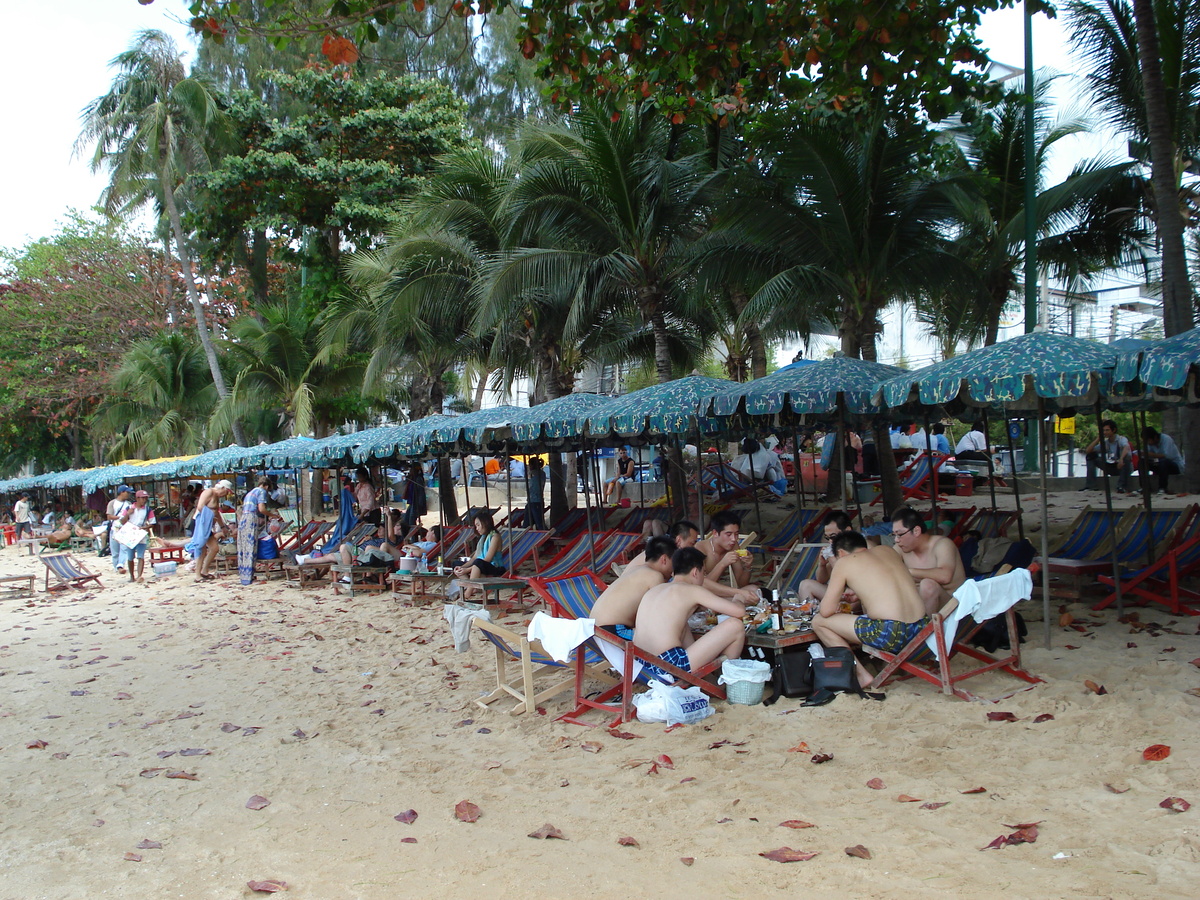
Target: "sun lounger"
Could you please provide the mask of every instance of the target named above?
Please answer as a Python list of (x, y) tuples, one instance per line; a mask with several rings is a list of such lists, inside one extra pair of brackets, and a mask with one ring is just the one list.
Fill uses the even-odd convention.
[(552, 578), (579, 571), (590, 566), (593, 553), (597, 556), (597, 562), (604, 546), (613, 532), (597, 535), (590, 533), (581, 534), (539, 570), (538, 576), (544, 578)]
[(1111, 577), (1114, 556), (1119, 567), (1130, 568), (1150, 559), (1155, 549), (1170, 538), (1182, 522), (1185, 513), (1179, 510), (1155, 510), (1151, 512), (1139, 509), (1131, 510), (1122, 530), (1116, 537), (1116, 547), (1109, 550), (1110, 540), (1103, 541), (1104, 549), (1089, 558), (1073, 558), (1053, 555), (1046, 563), (1052, 576), (1069, 579), (1072, 586), (1062, 591), (1069, 597), (1079, 597), (1081, 592), (1081, 578), (1108, 573)]
[[(694, 672), (686, 672), (603, 629), (596, 629), (589, 644), (603, 655), (620, 675), (620, 682), (592, 696), (587, 689), (592, 674), (587, 663), (586, 644), (575, 650), (574, 709), (559, 719), (575, 724), (591, 725), (581, 717), (595, 711), (615, 718), (605, 723), (610, 728), (634, 718), (633, 698), (635, 682), (645, 681), (644, 664), (650, 663), (685, 685), (696, 686), (713, 698), (725, 700), (725, 688), (703, 679), (719, 667), (719, 662), (714, 661)], [(534, 578), (529, 580), (530, 587), (546, 601), (548, 607), (557, 615), (580, 619), (589, 618), (591, 608), (606, 586), (593, 572), (586, 571), (553, 578)]]
[(784, 519), (777, 531), (762, 541), (761, 545), (764, 550), (775, 553), (784, 553), (796, 542), (809, 538), (830, 511), (830, 506), (815, 508), (800, 508), (793, 511)]
[[(1130, 567), (1121, 579), (1121, 591), (1125, 601), (1141, 605), (1156, 603), (1165, 607), (1174, 615), (1200, 615), (1200, 593), (1181, 587), (1180, 579), (1200, 573), (1200, 508), (1193, 504), (1184, 513), (1182, 523), (1169, 544), (1151, 564), (1134, 569)], [(1106, 608), (1116, 601), (1116, 595), (1114, 591), (1092, 607), (1097, 610)], [(1115, 585), (1111, 572), (1097, 574), (1097, 581), (1111, 588)]]
[(782, 596), (799, 592), (800, 582), (814, 575), (822, 550), (828, 545), (819, 543), (807, 544), (796, 543), (790, 548), (766, 586), (768, 590), (778, 589)]
[[(919, 453), (899, 475), (903, 493), (902, 502), (906, 503), (912, 500), (928, 500), (932, 496), (926, 484), (931, 482), (936, 490), (938, 472), (948, 459), (946, 455), (934, 451), (932, 465), (929, 454)], [(880, 479), (859, 479), (857, 484), (864, 485), (882, 484)], [(882, 493), (872, 499), (869, 506), (882, 502)]]
[[(99, 575), (88, 570), (84, 564), (68, 553), (56, 553), (54, 554), (42, 554), (39, 558), (46, 566), (45, 584), (44, 589), (48, 592), (73, 588), (81, 590), (93, 581), (97, 587), (104, 588)], [(50, 582), (51, 574), (56, 578), (55, 583)]]
[[(894, 677), (918, 677), (938, 687), (943, 693), (967, 700), (984, 699), (960, 686), (962, 682), (988, 672), (1002, 672), (1019, 679), (1027, 684), (994, 700), (1004, 699), (1043, 681), (1021, 668), (1020, 643), (1014, 608), (1017, 603), (1032, 596), (1032, 573), (1024, 568), (1009, 573), (980, 581), (966, 581), (917, 635), (896, 654), (865, 646), (864, 651), (885, 663), (870, 687), (877, 690)], [(1010, 648), (1006, 655), (990, 654), (968, 644), (985, 622), (999, 615), (1004, 615)], [(963, 656), (982, 662), (982, 666), (955, 674), (952, 670), (953, 660)]]
[(982, 508), (965, 524), (963, 534), (970, 531), (978, 531), (982, 538), (1007, 537), (1007, 528), (1015, 523), (1017, 518), (1016, 511)]

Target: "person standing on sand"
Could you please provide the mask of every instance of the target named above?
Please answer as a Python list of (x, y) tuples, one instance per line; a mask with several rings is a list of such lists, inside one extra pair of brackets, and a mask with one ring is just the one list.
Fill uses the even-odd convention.
[(144, 490), (138, 490), (132, 504), (125, 507), (114, 523), (114, 527), (130, 524), (147, 532), (140, 542), (132, 546), (122, 546), (118, 540), (122, 562), (128, 571), (130, 582), (143, 583), (145, 554), (156, 520), (155, 511), (149, 504), (149, 494)]
[(13, 508), (13, 513), (16, 539), (21, 539), (24, 532), (27, 537), (32, 537), (31, 502), (28, 493), (22, 493)]
[(530, 458), (526, 468), (528, 488), (525, 523), (526, 527), (542, 530), (546, 529), (544, 509), (544, 494), (546, 483), (545, 461), (541, 457), (535, 456)]
[(115, 496), (108, 504), (106, 510), (108, 549), (111, 554), (114, 571), (120, 574), (126, 574), (122, 562), (123, 552), (120, 544), (114, 541), (113, 532), (117, 526), (116, 522), (118, 517), (130, 503), (133, 492), (129, 485), (122, 485), (117, 488)]
[(273, 479), (269, 476), (263, 475), (258, 478), (256, 487), (248, 492), (244, 497), (237, 523), (238, 531), (237, 536), (238, 570), (241, 584), (249, 585), (254, 582), (255, 566), (260, 530), (266, 524), (269, 496), (274, 487)]
[(208, 572), (219, 550), (218, 537), (225, 535), (226, 527), (219, 510), (220, 500), (234, 493), (234, 485), (229, 480), (220, 480), (217, 484), (202, 491), (197, 499), (192, 538), (185, 547), (186, 552), (193, 558), (196, 568), (196, 581), (212, 580), (215, 576)]

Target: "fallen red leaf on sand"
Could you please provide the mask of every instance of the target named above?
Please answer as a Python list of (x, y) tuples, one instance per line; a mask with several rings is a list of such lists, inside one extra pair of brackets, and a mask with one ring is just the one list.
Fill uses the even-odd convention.
[(998, 850), (1009, 844), (1009, 840), (1007, 835), (1000, 835), (980, 850)]
[(680, 862), (686, 866), (692, 866), (695, 861), (693, 857), (681, 857)]
[(618, 838), (617, 843), (621, 846), (626, 846), (636, 848), (640, 848), (639, 842), (634, 838), (630, 836), (623, 836)]
[(48, 742), (38, 739), (25, 744), (27, 749), (43, 749), (48, 746)]
[(633, 733), (620, 731), (615, 728), (608, 729), (608, 733), (613, 737), (624, 740), (629, 740), (641, 738), (643, 736)]
[(1147, 747), (1143, 752), (1143, 759), (1147, 761), (1158, 761), (1166, 759), (1170, 756), (1171, 749), (1168, 745), (1158, 744)]
[(719, 820), (718, 819), (716, 824), (725, 824), (733, 821), (730, 817), (726, 817)]
[(681, 784), (695, 781), (697, 780), (694, 776), (690, 776), (682, 779), (680, 781)]
[(528, 834), (528, 837), (539, 839), (555, 839), (566, 840), (564, 834), (558, 829), (550, 823), (546, 823), (535, 831)]
[(228, 722), (221, 723), (220, 730), (225, 733), (230, 733), (241, 730), (241, 727)]
[(1190, 809), (1191, 804), (1182, 798), (1176, 797), (1168, 797), (1158, 804), (1162, 808), (1182, 813)]
[(175, 779), (190, 780), (194, 781), (199, 780), (197, 774), (188, 772), (181, 770), (177, 770), (173, 771), (169, 771), (164, 776), (169, 779)]
[(794, 752), (807, 754), (811, 752), (809, 745), (804, 741), (800, 741), (795, 747), (789, 748), (787, 752)]
[(1064, 649), (1071, 650), (1078, 649), (1080, 648), (1076, 645), (1064, 645)]
[(245, 807), (252, 810), (260, 810), (265, 808), (270, 805), (271, 801), (266, 797), (259, 795), (254, 795), (246, 802)]
[(811, 758), (811, 762), (815, 764), (821, 764), (830, 761), (834, 758), (832, 754), (828, 754), (818, 753)]
[(687, 727), (682, 723), (675, 723), (677, 724), (670, 725), (664, 729), (664, 733), (670, 733), (676, 730), (681, 729)]
[(1091, 680), (1084, 680), (1084, 686), (1097, 695), (1104, 695), (1108, 693), (1107, 689), (1103, 685), (1099, 685), (1095, 682)]
[(136, 849), (162, 849), (162, 844), (161, 842), (148, 839), (144, 839), (136, 845)]
[(460, 821), (468, 823), (472, 823), (477, 821), (481, 815), (481, 811), (479, 807), (467, 800), (464, 800), (455, 805), (455, 817)]
[(666, 769), (673, 769), (674, 767), (673, 761), (669, 756), (662, 754), (655, 758), (654, 763), (661, 768)]
[(1073, 615), (1068, 612), (1063, 612), (1059, 619), (1059, 625), (1064, 628), (1070, 626), (1075, 621)]
[(144, 769), (139, 772), (139, 777), (150, 778), (155, 777), (165, 771), (167, 771), (163, 768), (160, 767), (156, 768), (150, 768)]
[(818, 855), (818, 852), (812, 852), (796, 850), (788, 847), (781, 847), (775, 850), (764, 852), (760, 852), (758, 855), (770, 860), (783, 863), (809, 860)]
[(860, 844), (845, 848), (846, 855), (857, 858), (868, 860), (872, 859), (872, 854), (866, 847)]
[(603, 745), (597, 742), (582, 742), (580, 745), (580, 749), (586, 752), (593, 753), (599, 753), (602, 749)]
[(984, 793), (987, 791), (986, 787), (980, 786), (977, 787), (960, 791), (960, 794), (979, 794)]
[(1053, 720), (1055, 719), (1054, 715), (1046, 713), (1048, 714), (1041, 714), (1034, 718), (1033, 723), (1038, 724)]
[[(1132, 649), (1132, 648), (1136, 648), (1138, 645), (1134, 642), (1127, 642), (1126, 647)], [(1193, 661), (1194, 664), (1197, 661)]]
[(800, 829), (816, 827), (814, 824), (803, 820), (786, 820), (780, 823), (779, 822), (779, 827), (784, 827), (796, 829)]
[(1200, 667), (1200, 658), (1197, 658), (1192, 660), (1189, 663), (1195, 666)]
[(1001, 712), (988, 712), (986, 715), (988, 721), (1007, 722), (1016, 722), (1018, 720), (1015, 714), (1007, 711)]
[(935, 810), (948, 805), (949, 800), (942, 802), (927, 802), (922, 804), (920, 808), (922, 809)]
[(395, 820), (404, 824), (412, 824), (417, 819), (418, 815), (416, 811), (412, 809), (406, 811), (394, 816)]
[(876, 777), (869, 780), (866, 784), (867, 787), (874, 790), (881, 790), (886, 788), (886, 784), (881, 779)]
[(251, 881), (247, 882), (247, 886), (251, 891), (272, 893), (287, 890), (288, 886), (286, 882), (273, 880), (266, 880), (262, 881)]
[(1117, 782), (1113, 783), (1105, 783), (1104, 786), (1111, 792), (1115, 794), (1122, 794), (1127, 792), (1131, 789), (1128, 785), (1122, 782)]
[(897, 802), (921, 802), (921, 798), (916, 798), (906, 794), (902, 794), (897, 797)]
[(416, 838), (412, 837), (405, 837), (400, 839), (400, 843), (409, 843), (414, 844), (418, 842)]
[(1036, 842), (1038, 835), (1037, 823), (1030, 823), (1022, 825), (1006, 825), (1006, 827), (1017, 829), (1011, 834), (1007, 836), (1009, 844), (1032, 843)]
[(141, 862), (144, 858), (139, 854), (131, 852), (125, 852), (123, 859), (127, 861), (137, 862)]

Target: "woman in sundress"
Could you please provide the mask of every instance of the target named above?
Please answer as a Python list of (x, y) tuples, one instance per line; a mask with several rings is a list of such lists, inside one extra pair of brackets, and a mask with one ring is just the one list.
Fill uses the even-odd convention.
[(269, 496), (274, 487), (273, 480), (269, 476), (261, 475), (255, 488), (247, 492), (243, 500), (238, 521), (237, 545), (238, 551), (238, 570), (241, 584), (248, 585), (253, 584), (260, 531), (266, 522)]

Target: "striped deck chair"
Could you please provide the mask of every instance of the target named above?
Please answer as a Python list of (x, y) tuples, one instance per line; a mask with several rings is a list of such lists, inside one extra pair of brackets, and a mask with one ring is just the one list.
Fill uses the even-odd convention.
[[(1180, 587), (1180, 579), (1200, 573), (1200, 509), (1194, 505), (1185, 510), (1185, 521), (1178, 529), (1171, 543), (1152, 564), (1131, 571), (1121, 579), (1121, 590), (1124, 598), (1143, 606), (1153, 602), (1163, 605), (1174, 615), (1187, 615), (1200, 616), (1200, 593)], [(1115, 591), (1093, 606), (1097, 610), (1106, 608), (1116, 601)], [(1114, 577), (1110, 574), (1099, 573), (1096, 580), (1109, 587), (1114, 587)]]
[(546, 564), (537, 575), (543, 578), (552, 578), (579, 571), (591, 565), (592, 551), (597, 555), (597, 562), (604, 546), (613, 532), (608, 532), (600, 535), (582, 534)]
[(510, 575), (514, 577), (517, 570), (532, 557), (534, 561), (534, 572), (540, 567), (540, 561), (538, 557), (538, 550), (550, 538), (550, 532), (533, 529), (522, 529), (518, 534), (516, 528), (511, 538), (511, 542), (507, 540), (502, 542), (501, 560), (498, 564), (507, 569)]
[(832, 509), (828, 506), (818, 508), (799, 508), (791, 512), (783, 521), (777, 531), (763, 540), (761, 546), (767, 552), (780, 553), (785, 552), (795, 543), (811, 534), (811, 527), (818, 518), (822, 519)]
[[(494, 646), (496, 671), (496, 687), (491, 693), (475, 701), (479, 706), (486, 709), (491, 704), (506, 697), (515, 698), (518, 702), (509, 710), (510, 716), (525, 713), (534, 714), (539, 704), (570, 688), (576, 680), (572, 664), (561, 663), (546, 654), (539, 641), (530, 641), (527, 635), (475, 616), (471, 621), (474, 628)], [(606, 684), (613, 684), (613, 678), (606, 673), (607, 663), (593, 647), (585, 646), (583, 650), (584, 662), (588, 675)], [(537, 689), (534, 681), (539, 675), (556, 674), (556, 679)], [(515, 663), (520, 670), (516, 677), (508, 676), (508, 663)]]
[(941, 521), (951, 521), (951, 529), (944, 535), (959, 545), (965, 537), (968, 526), (977, 508), (971, 507), (963, 509), (944, 509), (940, 507), (938, 511)]
[[(995, 702), (1032, 687), (1043, 680), (1021, 668), (1020, 641), (1014, 610), (1017, 603), (1031, 597), (1033, 584), (1031, 571), (1019, 569), (981, 581), (966, 581), (912, 640), (896, 654), (865, 645), (862, 649), (885, 664), (872, 683), (871, 690), (877, 690), (894, 677), (918, 677), (938, 687), (943, 693), (971, 701)], [(988, 701), (961, 687), (963, 681), (991, 671), (1002, 672), (1026, 682), (1024, 686)], [(997, 615), (1005, 615), (1010, 648), (1004, 656), (989, 654), (969, 644), (982, 625)], [(983, 663), (979, 667), (955, 674), (952, 670), (952, 661), (965, 656)]]
[(791, 593), (799, 593), (800, 582), (813, 576), (819, 561), (821, 551), (825, 548), (825, 544), (805, 544), (797, 543), (792, 545), (767, 584), (767, 590), (778, 589), (783, 597)]
[(285, 537), (281, 535), (279, 542), (279, 548), (281, 551), (290, 549), (294, 550), (297, 544), (310, 537), (320, 523), (316, 520), (312, 520), (291, 531)]
[(1109, 541), (1105, 542), (1105, 549), (1089, 558), (1076, 558), (1052, 556), (1047, 562), (1051, 575), (1071, 579), (1068, 597), (1079, 597), (1081, 592), (1080, 580), (1086, 576), (1095, 576), (1112, 571), (1113, 555), (1119, 567), (1133, 567), (1150, 558), (1155, 548), (1167, 541), (1178, 528), (1185, 513), (1179, 510), (1155, 510), (1151, 512), (1139, 509), (1134, 511), (1122, 531), (1117, 534), (1115, 547), (1110, 552)]
[(568, 541), (572, 540), (580, 534), (588, 530), (598, 532), (605, 530), (605, 523), (609, 510), (604, 508), (595, 508), (591, 510), (590, 519), (586, 508), (576, 508), (568, 511), (566, 515), (551, 527), (552, 534), (554, 539)]
[[(707, 694), (717, 699), (725, 699), (725, 689), (703, 679), (720, 665), (716, 660), (692, 673), (685, 672), (603, 629), (597, 629), (593, 638), (584, 644), (600, 651), (612, 665), (614, 655), (621, 654), (619, 669), (621, 676), (619, 683), (591, 696), (586, 689), (590, 675), (586, 653), (576, 652), (574, 664), (575, 676), (574, 709), (558, 720), (583, 725), (595, 724), (581, 718), (592, 711), (615, 716), (605, 727), (614, 727), (634, 718), (633, 695), (635, 682), (646, 680), (641, 665), (647, 661), (670, 674), (679, 682), (698, 687)], [(596, 600), (607, 587), (601, 579), (589, 570), (554, 578), (533, 578), (529, 580), (530, 587), (543, 599), (554, 615), (575, 618), (590, 618), (590, 611)]]
[(649, 520), (658, 520), (665, 523), (668, 519), (669, 511), (663, 508), (657, 508), (640, 507), (631, 510), (620, 522), (617, 527), (620, 532), (626, 533), (641, 532), (643, 525)]
[[(1087, 507), (1079, 513), (1067, 530), (1063, 539), (1058, 546), (1050, 550), (1049, 555), (1053, 558), (1084, 559), (1094, 557), (1108, 548), (1112, 535), (1109, 528), (1109, 518), (1106, 510)], [(1133, 509), (1123, 511), (1114, 511), (1115, 533), (1122, 534), (1133, 516)]]
[(965, 525), (963, 533), (974, 530), (979, 532), (982, 538), (1006, 537), (1008, 528), (1016, 522), (1017, 512), (990, 508), (981, 508)]
[[(934, 451), (932, 466), (929, 454), (923, 453), (918, 454), (904, 471), (900, 472), (900, 481), (903, 493), (902, 502), (906, 503), (910, 500), (929, 500), (931, 495), (926, 483), (932, 482), (936, 486), (937, 473), (950, 457)], [(877, 479), (860, 479), (858, 484), (871, 484), (880, 483)], [(871, 500), (869, 506), (882, 502), (882, 493)]]
[(701, 483), (707, 499), (726, 502), (733, 501), (759, 493), (776, 497), (769, 490), (769, 484), (765, 482), (751, 482), (729, 463), (722, 461), (705, 466), (701, 471)]
[[(50, 592), (73, 588), (83, 590), (85, 585), (94, 582), (98, 588), (103, 588), (99, 575), (88, 570), (86, 566), (69, 553), (55, 553), (53, 554), (40, 554), (39, 559), (45, 564), (46, 570), (44, 590)], [(56, 580), (52, 585), (50, 579), (52, 573)]]

